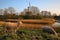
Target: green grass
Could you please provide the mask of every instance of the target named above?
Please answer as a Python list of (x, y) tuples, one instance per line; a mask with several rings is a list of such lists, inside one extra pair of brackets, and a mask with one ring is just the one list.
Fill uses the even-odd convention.
[(55, 36), (55, 35), (47, 33), (42, 32), (42, 30), (40, 29), (23, 29), (19, 28), (16, 33), (12, 32), (10, 28), (10, 33), (7, 29), (7, 36), (4, 31), (5, 31), (3, 27), (0, 27), (0, 40), (60, 40), (60, 31), (59, 30), (55, 30), (57, 33), (58, 31), (58, 37)]

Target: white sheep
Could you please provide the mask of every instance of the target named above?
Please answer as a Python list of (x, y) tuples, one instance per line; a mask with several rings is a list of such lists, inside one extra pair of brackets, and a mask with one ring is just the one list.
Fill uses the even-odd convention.
[(15, 22), (17, 23), (9, 22), (5, 22), (4, 25), (6, 28), (13, 29), (16, 33), (16, 31), (18, 28), (19, 27), (21, 26), (19, 25), (23, 23), (21, 22)]

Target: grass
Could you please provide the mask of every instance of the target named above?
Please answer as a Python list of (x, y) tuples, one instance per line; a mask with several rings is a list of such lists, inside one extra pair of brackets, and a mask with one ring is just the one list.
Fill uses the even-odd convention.
[[(5, 30), (2, 28), (0, 27), (0, 38), (1, 40), (60, 40), (60, 31), (59, 30), (55, 30), (56, 32), (58, 32), (58, 37), (56, 37), (54, 34), (49, 34), (49, 33), (46, 33), (42, 31), (41, 29), (26, 29), (26, 28), (20, 28), (16, 31), (16, 33), (12, 32), (11, 29), (9, 29), (11, 31), (10, 32), (7, 30), (7, 33), (8, 35), (4, 35), (6, 33), (4, 32)], [(3, 32), (3, 35), (2, 32)], [(29, 27), (29, 26), (28, 26)], [(4, 30), (4, 31), (3, 30)]]
[[(39, 29), (43, 26), (48, 25), (46, 26), (51, 26), (51, 22), (52, 23), (55, 21), (52, 19), (43, 19), (39, 20), (35, 19), (25, 19), (21, 20), (18, 20), (23, 22), (23, 24), (20, 24), (21, 29), (22, 28), (31, 29)], [(16, 27), (17, 24), (12, 24), (14, 25), (11, 24), (9, 25), (11, 28)], [(4, 21), (0, 21), (0, 26), (3, 25), (4, 25), (4, 22), (5, 24), (8, 23), (8, 22), (5, 23)], [(16, 18), (16, 20), (17, 20), (17, 19)]]
[[(19, 29), (18, 32), (20, 34), (19, 32), (23, 32), (26, 38), (29, 39), (30, 38), (30, 39), (35, 39), (35, 40), (60, 40), (60, 34), (58, 35), (58, 37), (55, 36), (56, 35), (45, 33), (44, 32), (43, 33), (41, 29), (33, 29), (32, 31), (31, 29)], [(32, 38), (30, 38), (31, 36)], [(23, 34), (22, 35), (23, 35)], [(21, 36), (21, 35), (20, 35)], [(33, 37), (34, 36), (34, 37)], [(29, 37), (29, 38), (28, 37)]]

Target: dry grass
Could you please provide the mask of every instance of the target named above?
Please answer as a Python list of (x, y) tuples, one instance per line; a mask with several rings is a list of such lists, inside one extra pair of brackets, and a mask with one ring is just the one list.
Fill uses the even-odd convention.
[(20, 20), (24, 23), (48, 23), (49, 24), (54, 23), (54, 19), (47, 19), (35, 20), (29, 19), (27, 20)]
[(60, 26), (58, 27), (52, 27), (55, 29), (60, 30)]
[(1, 21), (0, 22), (0, 26), (1, 26), (6, 22)]
[[(48, 19), (36, 20), (29, 19), (25, 20), (26, 19), (22, 20), (19, 20), (23, 22), (23, 24), (20, 24), (20, 28), (24, 28), (31, 29), (39, 29), (43, 26), (46, 25), (51, 26), (51, 24), (55, 22), (54, 21), (53, 19)], [(17, 24), (15, 23), (10, 23), (9, 25), (7, 21), (6, 23), (2, 21), (0, 21), (0, 25), (3, 25), (5, 23), (6, 24), (7, 23), (9, 27), (10, 26), (12, 27), (10, 28), (16, 27)], [(35, 23), (37, 24), (32, 24), (34, 23)], [(30, 22), (31, 24), (29, 24)], [(25, 23), (24, 24), (24, 22), (25, 22)], [(26, 23), (27, 23), (27, 24), (26, 25)], [(42, 23), (42, 24), (41, 25), (41, 23)], [(48, 24), (45, 24), (46, 23)]]
[(40, 29), (42, 25), (34, 24), (23, 24), (19, 26), (22, 28), (33, 29)]

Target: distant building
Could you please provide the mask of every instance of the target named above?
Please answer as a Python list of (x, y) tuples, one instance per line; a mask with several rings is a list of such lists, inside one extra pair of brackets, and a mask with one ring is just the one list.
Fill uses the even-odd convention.
[(29, 11), (32, 12), (33, 15), (37, 15), (35, 14), (40, 13), (39, 8), (32, 6), (29, 7), (25, 9), (24, 9), (23, 13), (25, 13)]
[(44, 16), (51, 16), (51, 12), (45, 11), (41, 11), (41, 15)]

